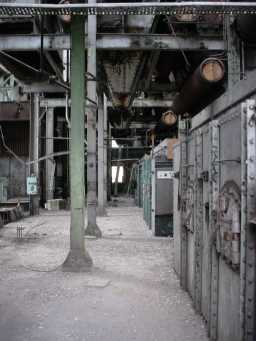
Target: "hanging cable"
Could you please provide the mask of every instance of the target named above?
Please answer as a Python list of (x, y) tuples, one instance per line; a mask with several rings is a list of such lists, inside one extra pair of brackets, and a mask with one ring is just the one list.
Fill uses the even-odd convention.
[(0, 124), (0, 130), (1, 138), (3, 145), (3, 146), (16, 160), (24, 165), (26, 165), (26, 162), (25, 162), (6, 145), (4, 135), (2, 130), (2, 126)]
[[(166, 17), (167, 21), (170, 29), (171, 29), (171, 31), (175, 38), (177, 38), (177, 35), (171, 22), (169, 17), (167, 15)], [(179, 49), (184, 59), (187, 66), (189, 67), (191, 66), (187, 57), (184, 51), (179, 45), (179, 43), (178, 45)], [(178, 41), (176, 42), (178, 43)]]

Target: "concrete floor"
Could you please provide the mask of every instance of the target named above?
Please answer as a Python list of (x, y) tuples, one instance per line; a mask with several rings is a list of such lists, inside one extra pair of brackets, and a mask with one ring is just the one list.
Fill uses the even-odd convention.
[[(25, 219), (17, 223), (10, 224), (1, 230), (0, 247), (0, 341), (64, 341), (68, 340), (77, 341), (163, 341), (208, 340), (203, 322), (193, 309), (189, 295), (180, 289), (178, 280), (173, 270), (173, 254), (172, 241), (168, 238), (155, 238), (151, 236), (143, 221), (141, 208), (127, 207), (109, 208), (107, 217), (97, 219), (104, 236), (101, 240), (86, 239), (86, 244), (94, 262), (93, 272), (87, 274), (77, 274), (63, 273), (58, 266), (63, 262), (68, 251), (69, 213), (65, 211), (54, 212), (44, 212), (38, 217)], [(24, 239), (21, 243), (16, 240), (16, 226), (24, 227)]]

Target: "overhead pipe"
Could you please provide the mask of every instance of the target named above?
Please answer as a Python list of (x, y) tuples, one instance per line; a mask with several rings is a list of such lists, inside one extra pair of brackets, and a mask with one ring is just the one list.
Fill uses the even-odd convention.
[(156, 135), (170, 133), (175, 126), (179, 116), (186, 114), (193, 115), (202, 110), (220, 95), (223, 91), (223, 83), (225, 75), (225, 67), (222, 61), (216, 58), (206, 58), (199, 66), (185, 83), (180, 92), (173, 100), (173, 104), (170, 109), (162, 114), (161, 118), (157, 123), (153, 130)]
[(208, 58), (204, 60), (185, 83), (182, 88), (180, 92), (174, 99), (173, 104), (170, 111), (176, 116), (180, 116), (186, 114), (193, 114), (198, 112), (204, 108), (220, 95), (223, 90), (223, 84), (225, 73), (225, 67), (223, 63), (220, 59), (214, 58)]

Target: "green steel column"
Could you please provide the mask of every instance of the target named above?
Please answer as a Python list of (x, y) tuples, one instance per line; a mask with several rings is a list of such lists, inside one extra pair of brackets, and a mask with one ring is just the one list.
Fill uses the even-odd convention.
[[(97, 143), (96, 136), (96, 114), (97, 110), (96, 106), (88, 102), (87, 107), (87, 208), (88, 224), (85, 233), (87, 235), (101, 237), (102, 234), (96, 222), (97, 196), (97, 189), (96, 150)], [(96, 15), (88, 15), (88, 38), (87, 61), (87, 72), (95, 78), (87, 81), (87, 95), (89, 99), (95, 102), (97, 101), (96, 84), (96, 42), (97, 22)], [(97, 2), (94, 0), (88, 0), (88, 4), (94, 4)]]
[(85, 122), (85, 55), (85, 38), (84, 34), (85, 30), (84, 20), (84, 16), (73, 16), (71, 24), (71, 84), (71, 131), (70, 135), (71, 139), (70, 146), (71, 150), (70, 155), (70, 186), (71, 208), (70, 243), (70, 251), (68, 256), (63, 265), (63, 269), (67, 271), (87, 271), (92, 265), (92, 260), (87, 252), (85, 248), (84, 235), (84, 220), (85, 198), (84, 162), (84, 144)]

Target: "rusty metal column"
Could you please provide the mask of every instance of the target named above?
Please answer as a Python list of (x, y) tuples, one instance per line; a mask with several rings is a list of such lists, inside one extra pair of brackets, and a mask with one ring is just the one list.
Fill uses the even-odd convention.
[(70, 187), (71, 209), (70, 242), (70, 251), (63, 265), (63, 271), (88, 271), (92, 265), (92, 261), (85, 248), (84, 235), (84, 226), (85, 192), (84, 169), (85, 163), (84, 154), (85, 114), (84, 116), (85, 100), (85, 28), (83, 16), (73, 16), (71, 23), (71, 107), (70, 154)]
[(101, 92), (98, 96), (98, 212), (98, 216), (105, 216), (106, 214), (105, 204), (104, 197), (104, 177), (105, 173), (104, 164), (104, 96)]
[[(88, 37), (87, 60), (87, 72), (89, 75), (87, 82), (87, 95), (89, 99), (87, 103), (87, 209), (88, 223), (85, 232), (86, 235), (94, 236), (100, 238), (102, 234), (96, 222), (97, 196), (97, 186), (96, 182), (97, 178), (96, 163), (96, 146), (97, 142), (96, 137), (96, 116), (97, 108), (91, 101), (97, 102), (96, 83), (96, 44), (97, 20), (95, 15), (88, 15)], [(89, 0), (88, 4), (95, 5), (95, 0)]]
[[(53, 108), (49, 108), (46, 113), (46, 155), (50, 155), (53, 154), (54, 148), (53, 150), (54, 144), (53, 145), (54, 122), (54, 110)], [(55, 167), (54, 158), (52, 157), (46, 160), (45, 182), (46, 192), (46, 201), (53, 199), (53, 195), (54, 173)]]

